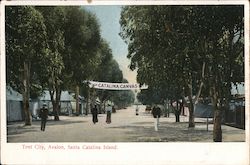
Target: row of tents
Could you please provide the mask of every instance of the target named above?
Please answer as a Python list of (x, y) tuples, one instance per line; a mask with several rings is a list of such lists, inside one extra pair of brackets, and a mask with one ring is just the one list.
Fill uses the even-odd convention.
[(7, 121), (13, 121), (22, 120), (24, 116), (22, 109), (23, 98), (21, 94), (17, 92), (10, 87), (7, 87), (6, 90), (6, 111)]
[[(7, 121), (20, 121), (24, 119), (23, 104), (23, 98), (21, 94), (14, 90), (10, 87), (6, 87), (6, 111)], [(37, 118), (39, 110), (43, 103), (46, 103), (50, 113), (51, 111), (52, 113), (52, 105), (49, 92), (48, 90), (45, 90), (41, 96), (36, 99), (30, 99), (30, 104), (29, 108), (31, 112), (33, 118)], [(65, 115), (71, 115), (71, 114), (75, 113), (76, 102), (73, 96), (67, 91), (62, 91), (60, 101), (60, 114)], [(86, 102), (84, 98), (84, 97), (79, 96), (80, 103), (80, 114), (83, 114), (86, 109)]]
[[(14, 90), (11, 87), (7, 86), (6, 89), (6, 110), (7, 122), (17, 121), (21, 121), (24, 120), (23, 103), (23, 99), (22, 95), (18, 92)], [(29, 109), (31, 113), (33, 119), (38, 119), (39, 110), (45, 102), (49, 110), (50, 115), (52, 115), (53, 110), (53, 106), (51, 100), (50, 95), (48, 90), (44, 90), (41, 96), (36, 99), (30, 99), (29, 104)], [(60, 115), (68, 115), (70, 116), (76, 114), (76, 100), (74, 96), (74, 93), (70, 93), (69, 91), (62, 91), (61, 94), (59, 106), (60, 106)], [(87, 108), (87, 102), (85, 98), (79, 95), (79, 114), (81, 115), (86, 114)], [(105, 105), (103, 104), (101, 108), (101, 106), (99, 98), (96, 98), (94, 103), (98, 105), (99, 113), (103, 113), (104, 112), (100, 111), (105, 109)], [(112, 102), (108, 100), (106, 103), (107, 105), (108, 103), (113, 105), (113, 102)]]
[[(23, 99), (21, 94), (14, 90), (10, 87), (6, 87), (6, 103), (7, 117), (7, 121), (19, 121), (24, 119), (23, 108)], [(230, 103), (230, 107), (228, 111), (226, 111), (225, 118), (226, 122), (231, 123), (235, 123), (238, 125), (244, 125), (245, 107), (245, 102), (243, 96), (243, 100), (241, 99)], [(60, 101), (60, 115), (70, 115), (75, 113), (76, 109), (76, 102), (72, 94), (67, 91), (62, 91)], [(52, 112), (52, 105), (49, 92), (48, 90), (45, 90), (41, 96), (34, 100), (30, 100), (30, 110), (33, 118), (38, 118), (38, 111), (44, 102), (48, 107), (50, 112)], [(195, 111), (194, 113), (195, 117), (206, 118), (213, 118), (213, 109), (211, 104), (204, 104), (200, 103), (195, 106)], [(86, 102), (84, 97), (79, 96), (80, 103), (80, 114), (85, 114), (86, 110)], [(231, 90), (232, 95), (240, 95), (244, 96), (244, 85), (239, 87)], [(189, 116), (189, 112), (187, 106), (182, 114), (183, 115)], [(100, 105), (100, 101), (97, 97), (96, 103)], [(238, 103), (242, 103), (242, 105), (238, 105)], [(240, 88), (240, 93), (239, 91)]]

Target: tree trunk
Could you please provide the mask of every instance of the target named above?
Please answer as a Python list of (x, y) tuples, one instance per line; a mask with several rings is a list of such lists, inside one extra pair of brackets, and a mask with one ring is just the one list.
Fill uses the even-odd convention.
[(23, 106), (25, 117), (25, 125), (31, 125), (32, 121), (31, 114), (29, 108), (29, 99), (30, 89), (29, 76), (30, 76), (29, 72), (30, 68), (28, 62), (24, 62), (24, 66), (23, 83), (24, 90), (23, 91)]
[(216, 142), (222, 142), (222, 137), (221, 122), (221, 111), (217, 106), (214, 112), (214, 122), (213, 137), (213, 141)]
[(87, 117), (90, 107), (90, 89), (88, 86), (87, 92), (87, 96), (86, 109), (85, 114)]
[(193, 88), (192, 83), (191, 81), (189, 85), (188, 83), (189, 97), (188, 95), (190, 103), (189, 106), (189, 128), (195, 127), (195, 123), (194, 118), (195, 120), (194, 114), (194, 110), (195, 106), (198, 102), (199, 96), (200, 98), (201, 93), (204, 83), (205, 76), (206, 62), (203, 62), (203, 63), (201, 71), (201, 81), (199, 85), (198, 91), (194, 100), (193, 102)]
[[(55, 89), (55, 91), (49, 91), (50, 93), (51, 100), (53, 108), (53, 112), (54, 118), (55, 121), (59, 121), (60, 120), (59, 117), (59, 108), (60, 98), (61, 92), (57, 86)], [(54, 93), (56, 94), (56, 98), (54, 98)]]
[(55, 99), (54, 101), (53, 99), (52, 103), (53, 109), (54, 119), (55, 121), (59, 121), (59, 115), (57, 110), (58, 104)]
[(103, 103), (103, 112), (106, 113), (106, 100), (104, 100)]
[(164, 99), (164, 110), (165, 108), (164, 113), (164, 117), (169, 117), (169, 102), (167, 98), (165, 101)]
[(76, 95), (75, 93), (76, 99), (76, 115), (78, 116), (80, 111), (79, 110), (79, 87), (80, 86), (76, 85)]
[(101, 100), (99, 107), (100, 105), (99, 112), (97, 113), (102, 113), (103, 112), (102, 107), (103, 106), (103, 102)]
[(221, 110), (218, 106), (218, 91), (215, 86), (214, 84), (213, 87), (210, 88), (210, 95), (212, 99), (212, 103), (214, 112), (214, 118), (213, 139), (214, 142), (222, 142), (222, 138), (221, 121)]
[(231, 94), (231, 83), (228, 83), (226, 87), (226, 92), (227, 90), (225, 98), (225, 102), (224, 117), (224, 122), (221, 123), (224, 123), (228, 121), (229, 113), (230, 106)]
[(189, 126), (187, 127), (192, 128), (196, 127), (195, 126), (194, 117), (194, 105), (192, 99), (192, 98), (190, 95), (189, 98), (190, 102), (189, 107)]
[(194, 108), (193, 97), (192, 99), (193, 94), (192, 89), (193, 91), (192, 86), (192, 84), (189, 84), (188, 86), (189, 94), (188, 96), (190, 104), (189, 102), (189, 126), (187, 127), (192, 128), (196, 127), (195, 126), (194, 117)]
[(55, 106), (54, 108), (53, 106), (54, 115), (54, 119), (55, 121), (59, 121), (60, 119), (59, 118), (59, 114), (60, 106), (59, 108), (60, 101), (61, 91), (58, 86), (57, 84), (56, 91)]
[(183, 105), (181, 109), (181, 110), (180, 114), (184, 116), (185, 115), (184, 108), (184, 102), (182, 100)]

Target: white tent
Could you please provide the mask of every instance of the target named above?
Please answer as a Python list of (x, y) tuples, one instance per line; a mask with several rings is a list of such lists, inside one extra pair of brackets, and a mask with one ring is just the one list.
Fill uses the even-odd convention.
[[(71, 114), (72, 112), (72, 107), (71, 102), (73, 99), (73, 98), (69, 93), (68, 91), (63, 91), (61, 92), (60, 103), (60, 113), (63, 114)], [(52, 108), (53, 108), (51, 101), (50, 95), (48, 90), (45, 90), (42, 95), (42, 96), (39, 97), (40, 102), (39, 103), (40, 106), (37, 106), (40, 108), (44, 102), (45, 103), (46, 103), (48, 107), (50, 112), (52, 112)]]
[(68, 91), (62, 91), (60, 101), (60, 112), (64, 114), (71, 114), (72, 112), (72, 106), (71, 102), (73, 99), (73, 98), (69, 93)]
[(38, 102), (41, 102), (37, 99), (34, 100), (33, 98), (31, 101), (30, 99), (30, 105), (29, 105), (32, 117), (34, 118), (32, 119), (37, 119), (38, 117), (38, 115), (40, 107), (40, 103)]
[[(79, 95), (78, 94), (79, 102), (79, 111), (80, 115), (82, 115), (86, 113), (86, 102), (84, 97)], [(72, 101), (71, 99), (72, 111), (71, 115), (73, 113), (76, 113), (76, 104), (75, 93), (71, 93)]]
[(23, 120), (23, 116), (22, 107), (23, 98), (21, 94), (14, 90), (10, 87), (6, 87), (6, 103), (7, 117), (7, 121), (18, 121)]

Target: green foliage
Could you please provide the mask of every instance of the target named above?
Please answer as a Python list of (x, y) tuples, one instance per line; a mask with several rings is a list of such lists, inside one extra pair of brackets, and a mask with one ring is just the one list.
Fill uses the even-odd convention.
[[(128, 56), (131, 60), (130, 68), (133, 70), (138, 68), (137, 80), (142, 84), (146, 83), (152, 88), (159, 88), (167, 93), (171, 93), (172, 97), (180, 97), (184, 91), (188, 94), (187, 89), (191, 86), (194, 94), (198, 92), (200, 81), (206, 82), (205, 87), (209, 89), (208, 79), (219, 72), (224, 78), (218, 81), (230, 83), (235, 81), (239, 82), (243, 81), (244, 74), (243, 69), (243, 44), (242, 40), (243, 34), (243, 6), (125, 6), (122, 11), (120, 22), (122, 29), (120, 35), (128, 45)], [(205, 65), (205, 76), (202, 78), (202, 72), (203, 62)], [(238, 75), (233, 74), (238, 72)], [(166, 98), (166, 95), (161, 96)]]
[(29, 110), (29, 101), (30, 97), (34, 97), (40, 94), (41, 87), (37, 84), (39, 81), (37, 72), (42, 66), (38, 64), (47, 53), (47, 49), (46, 38), (47, 40), (46, 28), (43, 17), (34, 7), (28, 6), (10, 6), (6, 8), (6, 44), (7, 84), (11, 86), (18, 91), (23, 94), (23, 108), (25, 121), (25, 125), (31, 125), (31, 114)]
[(134, 93), (131, 91), (113, 91), (113, 97), (112, 95), (111, 99), (114, 103), (114, 104), (118, 106), (118, 108), (124, 108), (134, 103), (135, 97)]
[(110, 81), (112, 75), (108, 74), (108, 71), (112, 70), (112, 59), (113, 61), (112, 51), (109, 46), (107, 42), (106, 41), (102, 39), (101, 42), (98, 52), (99, 58), (100, 59), (98, 69), (96, 73), (95, 79), (96, 79), (103, 82)]
[[(108, 98), (114, 102), (114, 104), (118, 106), (118, 108), (124, 108), (134, 103), (135, 99), (135, 95), (133, 91), (129, 90), (125, 90), (123, 91), (120, 90), (116, 91), (109, 91), (110, 98)], [(123, 79), (122, 83), (127, 83), (129, 82), (125, 79)]]
[(172, 29), (172, 26), (183, 28), (182, 26), (186, 26), (184, 21), (180, 25), (178, 21), (185, 20), (185, 17), (179, 19), (171, 23), (172, 17), (177, 17), (176, 14), (181, 13), (186, 14), (187, 12), (181, 8), (174, 10), (172, 8), (176, 9), (178, 7), (158, 6), (130, 6), (124, 8), (122, 14), (120, 22), (123, 30), (121, 33), (122, 38), (126, 40), (129, 45), (129, 52), (128, 57), (131, 58), (131, 69), (138, 67), (138, 74), (137, 78), (138, 82), (142, 84), (146, 83), (153, 88), (160, 88), (165, 91), (175, 93), (175, 95), (180, 95), (180, 92), (175, 89), (182, 88), (184, 82), (182, 77), (186, 75), (182, 73), (183, 69), (189, 69), (184, 67), (189, 60), (186, 57), (183, 61), (182, 45), (186, 42), (183, 39), (177, 38), (176, 32), (170, 34), (168, 30)]
[(63, 25), (65, 19), (65, 15), (64, 10), (60, 7), (37, 7), (37, 10), (41, 12), (44, 18), (46, 27), (47, 35), (47, 42), (49, 50), (48, 51), (48, 55), (44, 57), (42, 61), (39, 63), (44, 67), (38, 72), (40, 79), (42, 86), (53, 90), (54, 86), (62, 84), (63, 80), (62, 71), (64, 68), (63, 57), (62, 59), (65, 48), (64, 45), (64, 34)]
[(46, 27), (44, 23), (44, 19), (42, 15), (33, 7), (29, 6), (13, 6), (11, 7), (6, 7), (6, 56), (7, 84), (10, 85), (20, 92), (22, 92), (23, 88), (22, 84), (23, 78), (23, 73), (24, 61), (29, 62), (29, 67), (31, 86), (32, 95), (37, 95), (36, 93), (40, 91), (41, 89), (38, 84), (38, 78), (37, 71), (41, 69), (41, 65), (38, 63), (43, 60), (43, 57), (47, 55), (47, 44), (46, 42), (47, 38)]
[(63, 59), (65, 66), (65, 71), (64, 69), (65, 74), (70, 75), (71, 79), (76, 84), (81, 84), (85, 80), (90, 79), (95, 72), (98, 64), (98, 57), (97, 51), (100, 44), (100, 32), (99, 25), (94, 15), (90, 13), (79, 7), (65, 7), (66, 17), (64, 29), (65, 41), (65, 53)]
[[(133, 70), (138, 68), (137, 80), (142, 84), (148, 84), (155, 94), (143, 93), (139, 95), (139, 99), (143, 99), (146, 103), (150, 97), (151, 102), (156, 94), (159, 100), (166, 98), (171, 99), (171, 95), (175, 100), (182, 98), (187, 94), (190, 102), (189, 113), (190, 111), (189, 122), (189, 126), (194, 128), (194, 119), (193, 115), (194, 107), (193, 105), (201, 95), (204, 97), (210, 96), (214, 110), (214, 141), (221, 141), (221, 114), (220, 110), (222, 105), (228, 103), (230, 98), (231, 83), (244, 82), (244, 30), (243, 26), (244, 18), (244, 14), (243, 6), (232, 6), (222, 5), (220, 6), (127, 6), (123, 8), (120, 21), (122, 28), (121, 36), (128, 45), (128, 56), (131, 60), (131, 64), (130, 68)], [(170, 95), (158, 94), (161, 90)], [(193, 103), (193, 95), (197, 95), (196, 96)]]
[[(102, 82), (122, 82), (123, 80), (123, 76), (122, 72), (119, 67), (118, 63), (113, 59), (112, 51), (106, 41), (102, 39), (101, 42), (100, 46), (98, 50), (99, 59), (98, 66), (94, 77), (94, 80)], [(97, 90), (97, 96), (101, 99), (99, 100), (104, 101), (110, 99), (114, 96), (116, 96), (117, 91), (101, 90)]]
[[(30, 76), (27, 81), (31, 81), (30, 90), (30, 95), (33, 99), (40, 95), (42, 90), (46, 88), (50, 90), (53, 96), (55, 92), (59, 97), (61, 89), (74, 90), (76, 85), (82, 85), (82, 81), (91, 79), (100, 81), (111, 82), (123, 82), (123, 77), (122, 72), (119, 67), (118, 63), (113, 59), (112, 52), (107, 42), (101, 39), (99, 24), (95, 16), (89, 12), (78, 6), (69, 7), (57, 6), (58, 7), (45, 6), (47, 7), (39, 6), (34, 7), (30, 6), (15, 6), (11, 7), (6, 7), (6, 35), (7, 83), (22, 93), (23, 69), (24, 61), (29, 62)], [(120, 98), (115, 100), (118, 105), (123, 100), (125, 105), (133, 102), (134, 94), (130, 91), (117, 92), (105, 91), (98, 91), (97, 94), (104, 99)], [(87, 95), (87, 88), (83, 85), (80, 90), (82, 94)]]

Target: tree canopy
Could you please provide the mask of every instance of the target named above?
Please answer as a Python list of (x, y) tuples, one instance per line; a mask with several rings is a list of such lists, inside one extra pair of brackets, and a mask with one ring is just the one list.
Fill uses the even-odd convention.
[[(24, 98), (24, 107), (26, 124), (31, 125), (31, 115), (29, 109), (29, 102), (30, 96), (37, 97), (43, 89), (48, 89), (50, 92), (55, 120), (59, 120), (59, 103), (62, 90), (75, 90), (77, 97), (80, 91), (84, 91), (85, 97), (88, 97), (87, 90), (83, 83), (84, 80), (94, 80), (112, 82), (123, 82), (123, 75), (118, 64), (114, 59), (110, 48), (107, 42), (103, 40), (100, 34), (100, 26), (96, 16), (92, 13), (79, 6), (45, 6), (8, 6), (6, 9), (6, 58), (7, 84), (13, 87), (23, 94)], [(111, 99), (111, 92), (106, 96)]]
[[(232, 82), (244, 82), (244, 44), (243, 40), (244, 34), (244, 10), (243, 6), (232, 5), (214, 6), (155, 6), (125, 6), (122, 11), (120, 22), (122, 28), (120, 35), (128, 45), (128, 56), (131, 60), (130, 68), (133, 70), (137, 68), (138, 70), (137, 80), (142, 84), (148, 84), (150, 89), (157, 88), (171, 95), (160, 95), (162, 99), (172, 97), (178, 99), (185, 96), (189, 96), (190, 106), (190, 116), (192, 117), (193, 109), (195, 102), (192, 98), (196, 95), (196, 99), (201, 96), (210, 96), (216, 112), (220, 112), (216, 106), (218, 102), (222, 104), (224, 98), (227, 97), (231, 87)], [(190, 126), (195, 125), (191, 124), (194, 118), (190, 118)], [(215, 114), (215, 118), (220, 120), (220, 116)], [(217, 136), (215, 141), (222, 138)], [(215, 128), (220, 128), (219, 127), (215, 124)]]

